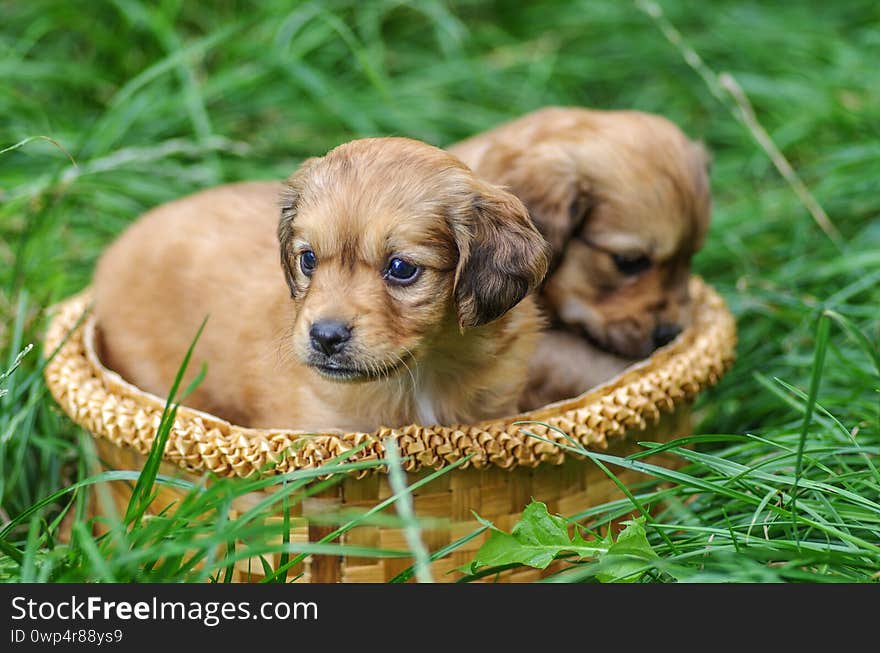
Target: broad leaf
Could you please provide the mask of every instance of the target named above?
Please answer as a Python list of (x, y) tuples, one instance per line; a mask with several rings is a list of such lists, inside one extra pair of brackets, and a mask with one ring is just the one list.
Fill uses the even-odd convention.
[(489, 522), (480, 518), (481, 522), (492, 529), (490, 536), (480, 548), (470, 567), (472, 573), (483, 567), (497, 567), (518, 564), (544, 569), (555, 559), (564, 554), (573, 554), (582, 559), (596, 559), (600, 564), (596, 578), (602, 582), (635, 582), (645, 567), (645, 563), (659, 557), (648, 542), (643, 517), (628, 521), (615, 542), (609, 533), (605, 538), (586, 541), (575, 525), (573, 537), (569, 535), (570, 523), (561, 516), (549, 514), (546, 506), (543, 502), (532, 501), (523, 511), (522, 516), (509, 533), (502, 531)]
[(525, 508), (522, 517), (508, 534), (489, 524), (493, 530), (489, 538), (480, 548), (472, 565), (472, 569), (484, 566), (499, 566), (513, 564), (522, 564), (541, 569), (545, 568), (561, 553), (574, 553), (581, 557), (596, 557), (607, 550), (610, 542), (603, 540), (587, 542), (578, 533), (573, 539), (568, 532), (568, 522), (562, 517), (550, 515), (544, 503), (533, 501)]

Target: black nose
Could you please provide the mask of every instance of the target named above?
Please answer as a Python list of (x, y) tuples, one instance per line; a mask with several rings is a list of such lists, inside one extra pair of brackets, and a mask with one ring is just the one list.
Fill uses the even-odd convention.
[(678, 324), (662, 323), (655, 327), (652, 335), (654, 341), (655, 347), (660, 347), (667, 344), (680, 334), (682, 329)]
[(351, 336), (351, 330), (344, 322), (333, 320), (324, 320), (313, 323), (309, 331), (312, 348), (329, 356), (339, 352), (344, 346)]

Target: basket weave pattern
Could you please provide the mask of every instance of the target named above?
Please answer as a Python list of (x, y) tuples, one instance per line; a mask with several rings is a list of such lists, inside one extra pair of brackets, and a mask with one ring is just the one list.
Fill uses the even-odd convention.
[[(703, 389), (715, 383), (732, 363), (735, 340), (735, 324), (722, 299), (697, 277), (691, 280), (694, 299), (694, 322), (678, 339), (614, 381), (581, 396), (520, 415), (469, 425), (442, 426), (412, 425), (396, 428), (381, 428), (373, 433), (310, 434), (289, 430), (259, 430), (240, 427), (203, 412), (180, 407), (165, 450), (165, 460), (191, 472), (210, 471), (219, 476), (247, 476), (255, 472), (281, 473), (313, 467), (364, 444), (349, 460), (369, 460), (383, 457), (383, 439), (395, 437), (408, 472), (440, 467), (471, 454), (468, 464), (478, 468), (494, 466), (506, 469), (543, 463), (561, 464), (566, 454), (558, 446), (524, 435), (516, 421), (538, 420), (556, 427), (587, 447), (605, 449), (609, 439), (620, 438), (630, 431), (643, 431), (663, 414), (692, 399)], [(45, 339), (47, 353), (61, 347), (44, 371), (48, 386), (56, 401), (73, 420), (98, 437), (145, 454), (149, 450), (166, 401), (137, 389), (101, 364), (96, 353), (94, 317), (88, 313), (91, 292), (87, 290), (59, 305)], [(551, 441), (566, 444), (564, 435), (536, 423), (528, 430)]]

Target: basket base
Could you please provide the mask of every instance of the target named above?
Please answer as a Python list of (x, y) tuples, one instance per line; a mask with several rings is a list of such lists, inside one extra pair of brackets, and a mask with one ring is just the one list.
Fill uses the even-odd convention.
[[(533, 499), (546, 503), (549, 511), (571, 517), (599, 504), (626, 498), (616, 485), (592, 462), (568, 456), (562, 465), (541, 465), (535, 468), (518, 467), (510, 471), (498, 468), (452, 470), (413, 492), (413, 508), (418, 518), (430, 518), (440, 525), (422, 530), (422, 538), (429, 551), (437, 551), (480, 528), (473, 512), (508, 532), (519, 519), (525, 506)], [(336, 524), (327, 526), (328, 515), (338, 510), (365, 511), (394, 494), (384, 473), (373, 473), (361, 479), (349, 477), (326, 492), (291, 506), (290, 542), (316, 542), (334, 530)], [(387, 582), (412, 565), (412, 559), (314, 555), (288, 571), (288, 579), (319, 583)], [(673, 413), (666, 414), (646, 432), (634, 434), (628, 439), (613, 441), (606, 453), (623, 456), (642, 450), (633, 440), (663, 442), (691, 433), (691, 405), (683, 404)], [(403, 530), (382, 525), (363, 525), (352, 529), (335, 541), (343, 544), (397, 550), (407, 549)], [(123, 514), (131, 495), (132, 482), (113, 481), (93, 490), (89, 498), (90, 516), (106, 518)], [(457, 569), (468, 565), (487, 536), (484, 532), (432, 564), (432, 578), (437, 582), (453, 582), (463, 576)], [(141, 470), (145, 457), (130, 448), (122, 448), (103, 438), (95, 438), (95, 445), (104, 470)], [(561, 564), (542, 570), (524, 568), (508, 570), (484, 579), (489, 582), (533, 582), (560, 568)], [(259, 557), (237, 561), (232, 579), (236, 582), (259, 582), (265, 575)], [(162, 485), (149, 511), (155, 513), (181, 498), (181, 490)], [(229, 514), (232, 519), (267, 496), (259, 491), (238, 498)], [(629, 487), (648, 478), (631, 470), (615, 469), (618, 479)], [(682, 459), (665, 453), (646, 460), (671, 468), (680, 464)], [(159, 471), (170, 476), (196, 480), (195, 476), (165, 462)], [(430, 470), (407, 474), (409, 485), (429, 475)], [(279, 554), (264, 556), (273, 568), (279, 565)], [(94, 528), (101, 530), (101, 519), (97, 519)], [(236, 546), (246, 548), (244, 541)]]

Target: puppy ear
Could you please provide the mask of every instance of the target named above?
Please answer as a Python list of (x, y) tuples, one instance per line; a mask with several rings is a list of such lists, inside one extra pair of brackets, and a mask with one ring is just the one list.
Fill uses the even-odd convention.
[(280, 247), (280, 255), (282, 268), (292, 297), (296, 295), (297, 287), (293, 270), (292, 236), (293, 237), (292, 225), (299, 208), (308, 175), (320, 160), (317, 156), (305, 160), (293, 174), (284, 182), (280, 198), (281, 215), (277, 231)]
[(514, 146), (498, 146), (486, 154), (487, 167), (497, 173), (493, 179), (516, 195), (525, 205), (535, 225), (550, 245), (554, 258), (561, 256), (567, 243), (578, 226), (583, 224), (595, 202), (585, 179), (578, 175), (576, 163), (563, 148), (553, 144), (531, 147), (527, 151)]
[(460, 216), (453, 226), (459, 253), (454, 292), (459, 322), (461, 329), (482, 325), (501, 317), (541, 283), (548, 267), (549, 247), (532, 222), (524, 205), (515, 196), (489, 184), (480, 183), (472, 200), (472, 206), (467, 216)]

